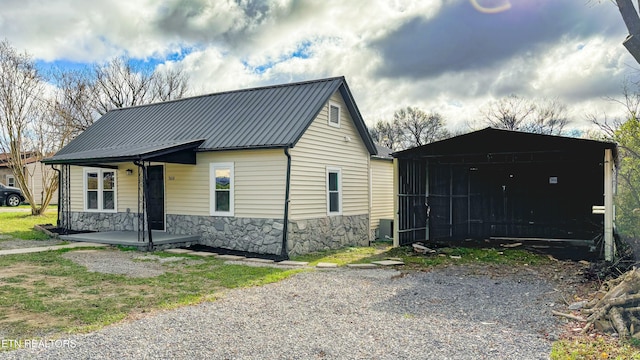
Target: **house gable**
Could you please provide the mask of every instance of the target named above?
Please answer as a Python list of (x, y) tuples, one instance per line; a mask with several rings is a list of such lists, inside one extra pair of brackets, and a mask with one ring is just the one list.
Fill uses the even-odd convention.
[[(368, 214), (369, 208), (369, 169), (369, 163), (370, 153), (347, 104), (340, 91), (335, 91), (324, 105), (315, 119), (310, 125), (291, 151), (292, 160), (291, 169), (291, 199), (290, 216), (292, 220), (316, 218), (323, 218), (327, 216), (327, 207), (326, 180), (327, 168), (341, 169), (342, 207), (342, 215), (348, 216), (353, 215)], [(331, 104), (340, 108), (340, 126), (336, 127), (329, 122)]]

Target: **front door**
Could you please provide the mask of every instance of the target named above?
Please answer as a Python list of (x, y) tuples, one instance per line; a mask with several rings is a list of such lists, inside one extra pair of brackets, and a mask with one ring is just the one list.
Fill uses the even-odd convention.
[(156, 230), (165, 230), (164, 181), (164, 173), (162, 164), (147, 167), (148, 177), (148, 197), (147, 209), (149, 217), (149, 221), (151, 229)]

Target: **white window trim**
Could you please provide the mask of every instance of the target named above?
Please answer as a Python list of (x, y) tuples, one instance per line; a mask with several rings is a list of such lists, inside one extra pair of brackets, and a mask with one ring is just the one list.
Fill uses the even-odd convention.
[[(117, 203), (118, 194), (117, 191), (117, 187), (118, 169), (87, 168), (84, 168), (83, 175), (83, 190), (84, 212), (95, 212), (116, 213), (118, 208)], [(113, 191), (114, 195), (114, 209), (103, 209), (103, 172), (114, 172), (114, 187)], [(98, 189), (96, 190), (98, 193), (98, 209), (88, 209), (87, 186), (87, 173), (98, 172)]]
[[(343, 200), (342, 171), (340, 167), (326, 167), (325, 184), (326, 182), (326, 202), (327, 216), (333, 216), (342, 215), (343, 209)], [(338, 178), (339, 210), (336, 212), (330, 212), (330, 203), (329, 180), (329, 173), (338, 173)]]
[[(234, 166), (234, 162), (229, 162), (225, 163), (210, 163), (210, 175), (209, 179), (210, 196), (210, 216), (234, 216), (235, 209), (234, 204), (234, 190), (235, 184)], [(215, 211), (216, 206), (215, 185), (215, 170), (221, 168), (226, 168), (230, 169), (230, 177), (229, 212)]]
[[(12, 187), (16, 187), (16, 185), (15, 176), (11, 175), (7, 175), (6, 178), (6, 180), (7, 184), (5, 185)], [(9, 180), (12, 179), (13, 181)], [(13, 182), (13, 184), (10, 183)]]
[[(328, 125), (333, 127), (340, 128), (341, 120), (341, 105), (335, 102), (329, 101), (328, 108)], [(337, 124), (331, 121), (331, 107), (337, 107), (338, 109), (338, 122)]]

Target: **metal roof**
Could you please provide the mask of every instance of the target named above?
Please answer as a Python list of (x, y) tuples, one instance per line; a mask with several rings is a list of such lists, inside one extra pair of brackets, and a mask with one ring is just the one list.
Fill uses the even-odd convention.
[(376, 158), (381, 159), (392, 160), (393, 158), (392, 153), (393, 155), (393, 150), (381, 145), (377, 144), (375, 144), (376, 149), (378, 154), (373, 156)]
[(151, 150), (155, 151), (179, 144), (203, 140), (197, 150), (206, 151), (257, 148), (278, 148), (293, 147), (313, 121), (334, 92), (339, 90), (346, 103), (347, 107), (365, 145), (372, 155), (377, 154), (376, 150), (343, 76), (326, 79), (224, 92), (147, 105), (112, 110), (108, 112), (51, 158), (44, 160), (48, 163), (70, 163), (82, 161), (109, 159), (123, 161)]
[(595, 152), (600, 154), (605, 149), (612, 149), (615, 157), (617, 152), (617, 145), (613, 143), (593, 140), (551, 135), (539, 134), (499, 129), (489, 127), (484, 129), (457, 136), (406, 150), (393, 153), (394, 158), (416, 158), (453, 156), (485, 154), (516, 153), (545, 152), (569, 152), (580, 153)]

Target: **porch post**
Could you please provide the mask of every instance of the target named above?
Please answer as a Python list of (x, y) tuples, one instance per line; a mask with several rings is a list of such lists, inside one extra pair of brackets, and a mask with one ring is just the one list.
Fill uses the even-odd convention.
[(613, 261), (615, 254), (615, 244), (613, 235), (614, 217), (613, 190), (613, 173), (614, 169), (613, 158), (611, 149), (605, 149), (604, 160), (604, 211), (604, 242), (605, 260), (609, 262)]
[(143, 188), (145, 200), (145, 215), (148, 233), (148, 248), (150, 252), (153, 248), (152, 230), (150, 221), (149, 216), (149, 191), (148, 187), (149, 183), (148, 174), (148, 165), (146, 166), (143, 165)]
[(394, 157), (393, 162), (393, 183), (394, 213), (393, 236), (393, 246), (398, 248), (399, 244), (399, 209), (399, 174), (398, 159)]

